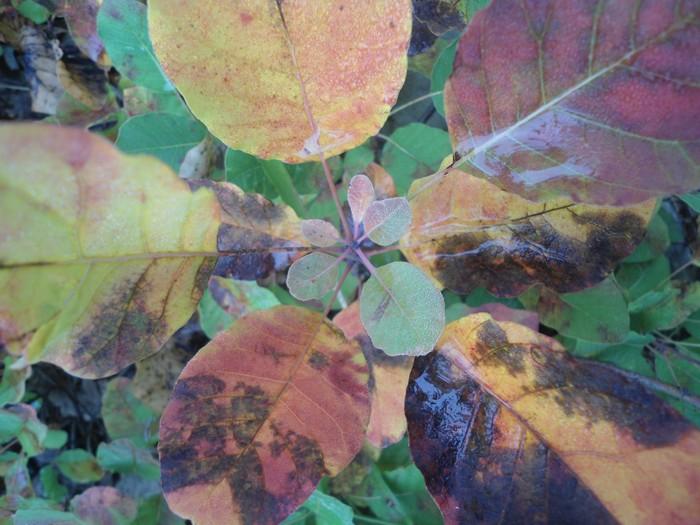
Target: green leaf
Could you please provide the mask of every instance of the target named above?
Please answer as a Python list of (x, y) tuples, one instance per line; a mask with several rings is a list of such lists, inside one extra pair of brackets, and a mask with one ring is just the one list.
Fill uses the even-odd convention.
[(700, 193), (687, 193), (678, 197), (684, 202), (692, 209), (696, 212), (700, 212)]
[(296, 298), (303, 301), (322, 298), (335, 284), (338, 278), (339, 262), (338, 258), (323, 253), (313, 252), (295, 261), (289, 269), (286, 280), (290, 293)]
[(419, 123), (413, 123), (396, 130), (384, 146), (381, 157), (383, 167), (390, 173), (394, 180), (399, 194), (405, 194), (414, 179), (429, 175), (437, 170), (444, 157), (452, 153), (452, 149), (448, 132)]
[(99, 35), (115, 68), (122, 74), (137, 84), (156, 91), (172, 91), (174, 88), (163, 72), (158, 61), (155, 56), (149, 36), (147, 23), (146, 6), (137, 0), (104, 0), (97, 17), (97, 26)]
[(694, 282), (683, 289), (670, 287), (662, 290), (653, 290), (634, 303), (635, 309), (632, 318), (632, 328), (640, 332), (649, 332), (655, 330), (669, 330), (684, 322), (692, 313), (700, 309), (700, 282)]
[(322, 247), (329, 247), (334, 245), (341, 240), (340, 234), (334, 225), (326, 221), (318, 219), (311, 219), (302, 221), (301, 226), (301, 230), (306, 240), (308, 240), (313, 246)]
[(207, 336), (211, 339), (219, 332), (227, 328), (237, 319), (250, 312), (274, 307), (281, 303), (272, 291), (259, 285), (253, 281), (243, 281), (214, 276), (210, 279), (208, 288), (200, 302), (198, 309), (200, 325)]
[(657, 212), (652, 218), (647, 228), (647, 232), (646, 236), (633, 253), (625, 259), (624, 263), (630, 263), (645, 262), (653, 259), (663, 254), (670, 244), (670, 238), (669, 229), (661, 214)]
[(625, 289), (628, 301), (632, 302), (636, 301), (649, 292), (663, 289), (662, 285), (667, 282), (670, 274), (670, 265), (668, 260), (664, 255), (648, 261), (639, 263), (626, 263), (622, 264), (615, 274), (617, 282)]
[(123, 152), (131, 154), (146, 154), (154, 156), (166, 163), (177, 173), (188, 151), (202, 142), (208, 133), (204, 125), (190, 117), (161, 113), (148, 113), (130, 118), (120, 128), (116, 144)]
[[(445, 83), (452, 71), (454, 59), (455, 58), (458, 41), (457, 39), (444, 49), (440, 54), (434, 64), (431, 75), (431, 92), (443, 91)], [(444, 95), (440, 94), (432, 98), (433, 102), (438, 113), (443, 116), (445, 115), (444, 104)]]
[(20, 14), (37, 24), (42, 24), (46, 22), (52, 13), (45, 7), (36, 1), (34, 0), (13, 0), (12, 2)]
[(365, 145), (361, 145), (345, 153), (343, 157), (343, 167), (346, 172), (352, 176), (364, 170), (367, 166), (369, 164), (374, 161), (374, 154), (373, 150)]
[(39, 475), (45, 496), (52, 501), (63, 502), (69, 495), (67, 488), (60, 484), (57, 469), (52, 465), (47, 465), (41, 469)]
[(374, 346), (391, 355), (424, 355), (432, 350), (443, 330), (445, 321), (445, 311), (443, 297), (424, 273), (416, 267), (406, 262), (395, 262), (376, 269), (365, 285), (360, 298), (361, 320), (371, 339)]
[(325, 494), (317, 489), (297, 511), (285, 519), (280, 525), (318, 524), (319, 525), (353, 525), (353, 509), (332, 496)]
[(22, 447), (23, 452), (30, 457), (40, 454), (44, 449), (44, 442), (46, 438), (48, 429), (37, 417), (36, 411), (32, 406), (25, 404), (17, 404), (0, 409), (0, 442), (4, 442), (13, 438), (17, 439)]
[(613, 278), (609, 277), (597, 285), (579, 292), (558, 295), (548, 290), (543, 291), (537, 309), (543, 324), (557, 330), (560, 334), (579, 339), (596, 342), (620, 342), (626, 337), (630, 327), (630, 322), (625, 299), (619, 286)]
[(111, 439), (130, 438), (139, 446), (154, 444), (158, 438), (158, 423), (159, 415), (150, 407), (135, 397), (130, 386), (131, 379), (124, 377), (118, 377), (109, 382), (103, 396), (102, 415), (107, 432)]
[(398, 198), (391, 198), (379, 201), (375, 201), (370, 204), (364, 216), (364, 223), (366, 234), (373, 242), (382, 246), (388, 246), (398, 241), (407, 231), (411, 223), (412, 214), (410, 206), (407, 199), (400, 197)]
[(67, 432), (57, 429), (48, 429), (46, 436), (43, 441), (43, 446), (50, 449), (59, 449), (63, 447), (67, 442), (68, 436)]
[(13, 365), (18, 359), (8, 356), (3, 359), (3, 367), (2, 379), (0, 382), (0, 406), (13, 403), (19, 403), (22, 399), (25, 393), (25, 383), (31, 372), (30, 366), (25, 366), (18, 368), (13, 368)]
[(87, 483), (99, 481), (103, 477), (104, 472), (98, 463), (94, 455), (83, 449), (72, 449), (61, 452), (55, 460), (55, 464), (59, 469), (63, 475), (78, 483)]
[(134, 521), (134, 525), (185, 525), (185, 521), (172, 513), (169, 509), (162, 495), (158, 494), (150, 497), (141, 503), (138, 509), (138, 513)]
[(65, 512), (45, 509), (23, 509), (18, 511), (13, 517), (12, 525), (88, 525), (74, 514)]
[(158, 479), (160, 473), (160, 469), (158, 463), (147, 449), (139, 447), (130, 439), (119, 439), (109, 443), (102, 442), (98, 447), (97, 452), (97, 460), (100, 466), (105, 470), (124, 474), (135, 474), (145, 479)]

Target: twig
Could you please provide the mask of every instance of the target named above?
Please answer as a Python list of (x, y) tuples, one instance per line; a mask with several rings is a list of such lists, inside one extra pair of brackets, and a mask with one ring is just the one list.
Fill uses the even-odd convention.
[(426, 99), (441, 95), (444, 92), (441, 90), (439, 91), (435, 91), (419, 97), (413, 100), (395, 108), (389, 113), (389, 116), (392, 116), (401, 111)]
[(342, 274), (337, 284), (331, 297), (324, 310), (324, 317), (327, 317), (339, 293), (341, 288), (348, 276), (354, 264), (347, 264), (345, 269)]

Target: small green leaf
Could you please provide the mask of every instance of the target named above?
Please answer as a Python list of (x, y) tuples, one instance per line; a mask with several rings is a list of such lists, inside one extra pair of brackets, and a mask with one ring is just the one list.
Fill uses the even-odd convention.
[(99, 481), (103, 477), (104, 472), (98, 463), (94, 455), (83, 449), (72, 449), (61, 452), (55, 460), (55, 464), (64, 475), (74, 481), (80, 483), (87, 483)]
[(103, 396), (102, 415), (107, 432), (111, 439), (130, 438), (139, 446), (154, 444), (158, 438), (158, 425), (159, 415), (151, 408), (134, 396), (131, 386), (131, 379), (124, 377), (117, 377), (108, 383)]
[(16, 512), (12, 519), (12, 525), (88, 525), (74, 514), (55, 510), (40, 509), (23, 509)]
[(377, 244), (384, 246), (388, 246), (398, 241), (406, 232), (411, 224), (412, 212), (407, 199), (400, 197), (398, 198), (391, 198), (371, 203), (365, 214), (364, 221), (365, 230), (368, 237)]
[(243, 281), (215, 276), (210, 278), (209, 285), (198, 307), (200, 325), (207, 336), (211, 339), (219, 332), (229, 327), (235, 320), (252, 311), (271, 308), (280, 304), (280, 302), (272, 291), (259, 285), (253, 281)]
[(97, 461), (102, 468), (108, 471), (126, 474), (135, 474), (145, 479), (158, 479), (160, 473), (160, 469), (158, 463), (147, 449), (138, 447), (129, 439), (119, 439), (109, 443), (102, 442), (97, 449)]
[(146, 6), (137, 0), (104, 0), (97, 17), (97, 26), (99, 35), (115, 68), (122, 74), (137, 84), (156, 91), (172, 91), (174, 88), (163, 72), (158, 61), (155, 56), (149, 36), (147, 23)]
[(294, 262), (289, 269), (286, 282), (292, 296), (302, 301), (320, 298), (334, 286), (338, 278), (338, 258), (323, 253), (313, 252)]
[(68, 496), (68, 489), (59, 483), (58, 472), (53, 465), (47, 465), (41, 469), (39, 475), (41, 483), (43, 487), (44, 494), (48, 499), (59, 502), (64, 501)]
[(48, 429), (46, 436), (43, 441), (43, 446), (50, 449), (59, 449), (63, 447), (67, 442), (68, 436), (67, 432), (57, 429)]
[(630, 330), (630, 322), (626, 301), (620, 288), (612, 276), (597, 285), (579, 292), (562, 294), (558, 295), (552, 291), (544, 290), (537, 305), (537, 310), (543, 324), (557, 330), (560, 334), (587, 341), (612, 343), (624, 340)]
[(34, 0), (13, 0), (13, 4), (17, 9), (20, 14), (37, 24), (42, 24), (46, 22), (52, 13), (45, 7), (36, 1)]
[(281, 525), (319, 524), (328, 525), (353, 525), (353, 509), (332, 496), (323, 493), (318, 488), (298, 510), (283, 521)]
[(30, 374), (31, 370), (29, 366), (25, 366), (18, 368), (12, 368), (16, 360), (9, 356), (6, 356), (3, 361), (4, 367), (0, 384), (0, 406), (13, 403), (19, 403), (23, 398), (25, 391), (25, 383)]
[(429, 175), (438, 169), (442, 160), (453, 151), (448, 133), (443, 130), (435, 128), (419, 123), (413, 123), (397, 129), (390, 137), (391, 141), (385, 144), (381, 154), (382, 165), (391, 175), (395, 182), (398, 194), (406, 194), (414, 179)]
[(692, 209), (696, 212), (700, 212), (700, 193), (690, 193), (678, 196), (684, 202)]
[(313, 245), (319, 247), (329, 247), (334, 245), (340, 241), (340, 234), (334, 225), (324, 220), (316, 219), (302, 220), (301, 227), (302, 235)]
[(361, 320), (375, 346), (390, 355), (425, 355), (432, 350), (443, 330), (445, 321), (445, 310), (443, 297), (425, 274), (416, 267), (406, 262), (394, 262), (377, 269), (364, 286), (360, 300)]
[(207, 135), (207, 131), (204, 125), (190, 117), (175, 115), (167, 113), (148, 113), (131, 117), (120, 128), (116, 144), (123, 152), (131, 154), (148, 154), (158, 158), (170, 166), (177, 173), (183, 161), (189, 150), (201, 143)]
[[(445, 83), (452, 71), (457, 48), (458, 40), (455, 40), (444, 49), (440, 54), (434, 64), (431, 75), (431, 92), (443, 91)], [(445, 115), (444, 104), (444, 95), (442, 94), (433, 97), (432, 99), (438, 113), (443, 116)]]

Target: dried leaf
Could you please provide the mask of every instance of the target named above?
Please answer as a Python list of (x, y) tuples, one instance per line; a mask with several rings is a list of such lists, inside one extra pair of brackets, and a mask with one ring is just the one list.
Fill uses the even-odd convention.
[(546, 200), (561, 194), (578, 202), (618, 205), (644, 201), (665, 194), (682, 193), (700, 186), (700, 91), (695, 58), (700, 52), (697, 30), (700, 8), (696, 2), (617, 0), (613, 2), (574, 1), (526, 4), (517, 0), (493, 0), (488, 8), (476, 14), (459, 43), (452, 74), (445, 87), (446, 120), (464, 170), (493, 181), (502, 188), (533, 200)]
[(104, 486), (90, 488), (72, 499), (70, 505), (72, 511), (88, 525), (122, 525), (130, 522), (136, 517), (137, 511), (136, 502), (113, 487)]
[(407, 413), (412, 453), (444, 515), (447, 524), (520, 522), (581, 523), (694, 523), (700, 509), (695, 486), (700, 468), (700, 432), (661, 400), (630, 379), (610, 369), (570, 357), (556, 341), (515, 323), (493, 321), (488, 314), (475, 314), (448, 325), (435, 353), (416, 360), (407, 396)]
[(410, 356), (390, 356), (373, 346), (360, 318), (360, 302), (354, 302), (335, 316), (333, 321), (343, 332), (346, 338), (356, 340), (360, 345), (369, 367), (370, 376), (369, 387), (371, 406), (370, 416), (366, 438), (374, 447), (383, 448), (400, 441), (406, 432), (406, 418), (404, 414), (404, 405), (406, 389), (414, 358)]
[(366, 212), (369, 207), (375, 200), (375, 191), (371, 180), (365, 174), (358, 174), (351, 179), (349, 184), (347, 197), (354, 223), (358, 224), (362, 223)]
[(231, 5), (193, 0), (181, 1), (175, 10), (169, 0), (151, 0), (148, 5), (150, 29), (157, 55), (196, 116), (218, 137), (229, 146), (263, 158), (277, 158), (291, 163), (315, 159), (321, 151), (330, 157), (357, 146), (379, 130), (396, 98), (406, 73), (406, 55), (411, 23), (411, 8), (409, 0), (333, 0), (322, 3), (257, 1)]
[(438, 174), (415, 182), (409, 195), (413, 216), (410, 231), (401, 241), (401, 247), (407, 259), (429, 273), (443, 286), (459, 293), (469, 293), (481, 285), (497, 296), (512, 296), (520, 294), (533, 284), (541, 283), (559, 292), (568, 292), (583, 289), (603, 280), (620, 260), (630, 254), (645, 235), (646, 227), (655, 209), (655, 202), (651, 201), (624, 208), (601, 207), (576, 204), (563, 198), (538, 204), (500, 190), (491, 183), (457, 170), (451, 170), (443, 176)]
[(290, 292), (294, 297), (302, 301), (321, 298), (334, 287), (338, 279), (339, 262), (338, 258), (324, 253), (313, 252), (299, 259), (292, 264), (288, 272), (286, 282)]
[(412, 212), (408, 202), (404, 197), (398, 197), (372, 202), (365, 213), (364, 224), (367, 236), (375, 243), (384, 246), (388, 246), (396, 242), (405, 234), (411, 223)]
[(103, 0), (65, 0), (58, 13), (65, 18), (68, 28), (74, 41), (81, 51), (94, 62), (104, 66), (108, 65), (109, 60), (107, 58), (104, 51), (104, 46), (97, 33), (97, 15)]
[(431, 351), (443, 330), (445, 321), (443, 296), (417, 267), (405, 262), (394, 262), (376, 269), (363, 288), (360, 303), (362, 323), (370, 336), (373, 345), (392, 356), (401, 355), (423, 355)]
[(44, 33), (38, 28), (28, 24), (20, 29), (20, 47), (24, 54), (25, 74), (31, 87), (32, 103), (32, 112), (54, 115), (57, 110), (58, 103), (63, 93), (63, 88), (58, 76), (57, 63), (61, 56), (61, 51), (56, 41), (49, 41)]
[(317, 219), (311, 219), (307, 220), (303, 220), (301, 224), (301, 229), (304, 236), (312, 245), (320, 247), (329, 247), (339, 242), (341, 238), (339, 232), (333, 224), (323, 220)]
[(356, 343), (350, 342), (320, 314), (296, 307), (281, 306), (273, 309), (251, 313), (215, 338), (190, 361), (176, 384), (171, 401), (161, 419), (160, 448), (163, 488), (171, 509), (201, 525), (218, 525), (223, 515), (231, 523), (277, 524), (309, 496), (323, 475), (334, 475), (344, 468), (360, 449), (369, 412), (366, 365)]

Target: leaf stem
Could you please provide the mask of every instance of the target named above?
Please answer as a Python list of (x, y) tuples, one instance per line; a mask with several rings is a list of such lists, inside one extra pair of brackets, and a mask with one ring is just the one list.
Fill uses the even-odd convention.
[(376, 268), (369, 259), (363, 252), (360, 248), (356, 248), (354, 251), (362, 263), (367, 269), (370, 273), (376, 277)]
[(284, 164), (278, 161), (261, 163), (265, 175), (270, 181), (284, 202), (290, 206), (296, 212), (298, 216), (306, 217), (306, 210), (302, 200), (294, 186), (291, 178)]
[(390, 252), (400, 250), (399, 244), (395, 244), (395, 245), (372, 249), (367, 251), (367, 256), (372, 256)]
[(324, 310), (324, 317), (327, 317), (338, 295), (354, 264), (350, 263), (352, 264), (347, 264), (335, 288), (331, 297)]
[(400, 106), (394, 108), (389, 114), (390, 117), (401, 111), (426, 99), (441, 95), (443, 93), (443, 89), (438, 91), (432, 92), (419, 97)]
[(334, 180), (329, 166), (322, 151), (320, 150), (318, 154), (321, 161), (326, 180), (338, 213), (343, 229), (344, 238), (349, 244), (352, 240), (352, 233), (342, 208), (338, 195)]

